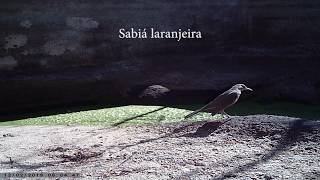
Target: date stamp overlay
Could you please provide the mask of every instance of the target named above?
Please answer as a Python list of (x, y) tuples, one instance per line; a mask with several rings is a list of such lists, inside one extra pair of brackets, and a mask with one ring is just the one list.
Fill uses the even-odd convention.
[(14, 178), (80, 178), (81, 176), (81, 174), (76, 172), (10, 172), (6, 173), (0, 173), (0, 179), (9, 178), (7, 179)]

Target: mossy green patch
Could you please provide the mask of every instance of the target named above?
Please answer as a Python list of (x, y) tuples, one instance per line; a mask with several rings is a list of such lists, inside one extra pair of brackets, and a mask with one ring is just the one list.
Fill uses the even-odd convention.
[[(17, 120), (13, 119), (9, 121), (0, 122), (0, 126), (11, 125), (72, 125), (91, 125), (114, 126), (136, 124), (159, 123), (163, 123), (184, 121), (184, 116), (203, 105), (200, 105), (167, 107), (161, 106), (153, 106), (131, 105), (127, 106), (115, 107), (92, 110), (84, 110), (76, 112), (72, 112), (53, 115), (48, 115), (30, 118), (25, 118)], [(231, 115), (243, 115), (266, 114), (296, 117), (307, 119), (320, 119), (320, 107), (318, 106), (307, 105), (291, 103), (282, 103), (262, 104), (246, 102), (239, 102), (225, 112)], [(195, 121), (211, 119), (221, 119), (222, 115), (217, 115), (212, 117), (210, 113), (199, 113), (186, 121)]]
[[(158, 106), (144, 106), (132, 105), (128, 106), (116, 107), (94, 110), (76, 112), (54, 115), (37, 117), (11, 121), (1, 122), (0, 125), (4, 126), (5, 125), (64, 125), (68, 124), (87, 125), (100, 125), (111, 126), (131, 124), (159, 123), (175, 122), (184, 120), (184, 116), (190, 112), (192, 112), (184, 109)], [(191, 121), (195, 121), (200, 120), (206, 118), (213, 118), (209, 113), (200, 113), (199, 115), (187, 120)]]

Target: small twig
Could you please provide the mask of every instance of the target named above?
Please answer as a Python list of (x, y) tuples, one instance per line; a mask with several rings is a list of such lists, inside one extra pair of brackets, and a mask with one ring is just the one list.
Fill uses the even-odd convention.
[(135, 156), (136, 152), (133, 152), (130, 156), (118, 164), (116, 167), (119, 167), (120, 166), (132, 158), (134, 154)]

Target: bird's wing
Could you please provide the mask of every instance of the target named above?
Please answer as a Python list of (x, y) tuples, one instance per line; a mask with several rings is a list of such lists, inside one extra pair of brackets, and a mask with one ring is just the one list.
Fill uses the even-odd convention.
[(224, 93), (215, 98), (215, 99), (206, 105), (201, 109), (206, 112), (217, 113), (221, 111), (234, 104), (238, 99), (240, 95), (240, 94), (234, 91), (228, 92), (228, 91)]
[(201, 108), (185, 116), (185, 118), (189, 118), (200, 112), (204, 112), (215, 113), (213, 114), (220, 112), (230, 106), (234, 104), (238, 99), (240, 95), (240, 93), (233, 91), (228, 90), (214, 99), (214, 100), (209, 103)]

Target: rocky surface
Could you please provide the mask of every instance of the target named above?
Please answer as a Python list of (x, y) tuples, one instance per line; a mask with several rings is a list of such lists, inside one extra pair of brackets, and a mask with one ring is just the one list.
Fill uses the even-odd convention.
[(138, 96), (141, 98), (146, 97), (155, 98), (159, 98), (157, 97), (162, 96), (164, 95), (170, 91), (169, 89), (160, 85), (153, 85), (148, 87)]
[(254, 115), (256, 116), (235, 117), (218, 121), (186, 122), (167, 124), (107, 128), (78, 126), (34, 126), (12, 127), (0, 127), (0, 133), (4, 136), (0, 136), (0, 172), (80, 172), (83, 178), (139, 179), (249, 179), (316, 179), (320, 177), (320, 121), (313, 121), (295, 118), (265, 115)]

